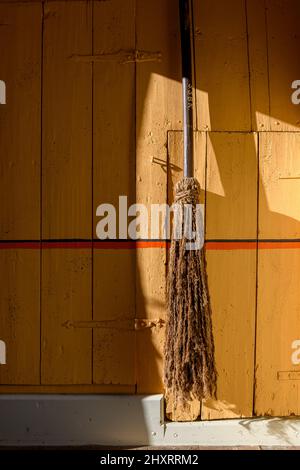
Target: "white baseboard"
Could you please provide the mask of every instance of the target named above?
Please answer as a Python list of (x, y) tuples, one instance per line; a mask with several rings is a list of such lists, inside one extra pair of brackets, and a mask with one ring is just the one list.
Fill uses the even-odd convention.
[(162, 395), (141, 396), (137, 395), (0, 395), (0, 446), (53, 446), (95, 445), (110, 446), (216, 446), (300, 446), (300, 418), (268, 418), (236, 419), (212, 421), (200, 421), (188, 423), (171, 423), (164, 420)]

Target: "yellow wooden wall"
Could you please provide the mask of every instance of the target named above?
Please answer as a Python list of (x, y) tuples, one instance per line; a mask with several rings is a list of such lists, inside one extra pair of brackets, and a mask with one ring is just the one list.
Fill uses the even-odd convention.
[[(167, 252), (163, 246), (111, 249), (90, 242), (95, 238), (96, 208), (102, 201), (117, 204), (119, 195), (128, 195), (128, 202), (161, 203), (172, 200), (174, 183), (181, 177), (182, 123), (179, 34), (176, 0), (112, 0), (0, 1), (0, 77), (7, 85), (7, 105), (0, 105), (0, 335), (7, 345), (7, 365), (0, 365), (0, 393), (15, 392), (161, 393), (163, 327), (134, 329), (134, 320), (165, 318), (165, 287)], [(291, 82), (300, 78), (299, 35), (300, 6), (298, 0), (193, 0), (194, 19), (195, 127), (195, 169), (201, 185), (205, 212), (209, 285), (212, 304), (218, 374), (218, 401), (202, 403), (201, 419), (216, 419), (242, 416), (299, 414), (299, 365), (291, 364), (292, 342), (300, 338), (299, 302), (300, 264), (300, 204), (299, 197), (300, 107), (291, 103)], [(134, 60), (134, 51), (144, 51), (151, 60)]]

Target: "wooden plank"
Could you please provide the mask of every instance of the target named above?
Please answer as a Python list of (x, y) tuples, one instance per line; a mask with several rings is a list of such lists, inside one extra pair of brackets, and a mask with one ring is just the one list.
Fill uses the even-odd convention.
[(222, 251), (216, 250), (207, 252), (209, 290), (211, 298), (212, 312), (212, 318), (214, 330), (216, 362), (218, 377), (218, 401), (208, 400), (202, 405), (201, 419), (225, 419), (252, 416), (252, 406), (254, 375), (255, 311), (256, 252), (251, 250), (234, 250)]
[(92, 334), (91, 329), (79, 328), (66, 328), (66, 322), (70, 321), (91, 320), (91, 255), (89, 249), (72, 249), (66, 250), (52, 249), (43, 251), (42, 315), (42, 328), (41, 332), (42, 338), (42, 384), (91, 384), (92, 358)]
[[(182, 128), (181, 118), (182, 114), (180, 72), (180, 51), (178, 11), (172, 0), (155, 0), (151, 2), (144, 0), (137, 0), (136, 21), (137, 49), (153, 52), (160, 52), (162, 56), (162, 61), (138, 63), (136, 67), (136, 93), (137, 97), (136, 110), (136, 137), (137, 141), (136, 170), (136, 198), (138, 203), (142, 203), (148, 206), (152, 203), (166, 203), (167, 197), (167, 178), (166, 174), (167, 154), (167, 131)], [(145, 250), (139, 250), (137, 254), (136, 289), (136, 317), (141, 318), (165, 318), (165, 294), (166, 252), (165, 248), (149, 248)], [(137, 332), (137, 387), (138, 393), (160, 393), (162, 389), (162, 356), (164, 337), (163, 329), (147, 330)]]
[(107, 329), (93, 329), (93, 378), (95, 384), (135, 384), (135, 332), (133, 328), (135, 315), (135, 306), (134, 302), (135, 288), (134, 284), (135, 272), (135, 255), (134, 250), (106, 250), (94, 252), (94, 320), (113, 320), (132, 319), (132, 329), (122, 329), (117, 325)]
[[(174, 189), (177, 182), (182, 178), (183, 172), (183, 132), (171, 132), (168, 133), (168, 204), (172, 204), (174, 201)], [(206, 155), (207, 133), (201, 132), (194, 132), (194, 160), (195, 176), (199, 181), (201, 189), (199, 203), (204, 205), (205, 201), (205, 191), (206, 161)], [(197, 419), (201, 412), (201, 404), (197, 399), (190, 403), (191, 408), (188, 410), (182, 410), (179, 405), (174, 413), (174, 411), (171, 403), (166, 403), (166, 411), (168, 418), (174, 421), (185, 421)]]
[[(40, 239), (40, 143), (41, 35), (41, 9), (39, 5), (0, 5), (0, 42), (5, 45), (1, 54), (0, 77), (6, 84), (6, 104), (0, 106), (0, 152), (2, 156), (0, 172), (0, 239)], [(6, 342), (7, 364), (0, 367), (0, 384), (38, 384), (40, 379), (40, 337), (39, 333), (40, 311), (39, 307), (40, 261), (39, 251), (8, 250), (2, 249), (0, 255), (0, 280), (2, 293), (0, 301), (0, 339)]]
[[(75, 61), (71, 56), (81, 54), (92, 54), (92, 7), (90, 3), (69, 1), (45, 4), (44, 20), (43, 93), (43, 183), (42, 191), (43, 238), (91, 238), (92, 232), (92, 64)], [(42, 264), (42, 384), (78, 384), (90, 383), (92, 379), (92, 331), (83, 329), (77, 330), (67, 329), (61, 325), (67, 320), (92, 320), (92, 277), (91, 250), (71, 250), (56, 249), (43, 251)]]
[(252, 130), (265, 131), (270, 130), (270, 112), (269, 75), (267, 25), (267, 11), (265, 3), (259, 0), (247, 0), (246, 6), (248, 33), (249, 60), (251, 91), (251, 106)]
[(280, 371), (291, 371), (295, 373), (300, 371), (299, 364), (292, 362), (292, 356), (294, 352), (293, 343), (300, 338), (300, 325), (299, 312), (300, 304), (298, 287), (300, 279), (299, 269), (300, 249), (284, 250), (261, 250), (259, 254), (258, 277), (259, 282), (258, 287), (257, 347), (256, 364), (255, 415), (287, 416), (300, 414), (300, 393), (299, 380), (292, 375), (285, 380), (280, 377)]
[(299, 31), (300, 11), (300, 3), (296, 0), (267, 0), (266, 4), (268, 48), (270, 102), (271, 130), (278, 131), (288, 131), (299, 130), (300, 122), (300, 106), (292, 103), (291, 98), (292, 92), (294, 91), (291, 87), (293, 81), (299, 79), (300, 73), (300, 66), (299, 61), (295, 60), (299, 51), (300, 43)]
[[(119, 196), (127, 196), (129, 207), (135, 200), (135, 66), (133, 62), (125, 64), (120, 63), (119, 50), (133, 51), (135, 47), (135, 0), (113, 0), (109, 2), (94, 2), (94, 55), (112, 54), (113, 60), (94, 63), (94, 101), (93, 124), (94, 158), (93, 162), (94, 216), (99, 203), (113, 203), (118, 215)], [(94, 284), (94, 320), (135, 319), (135, 251), (125, 250), (95, 250), (93, 256)], [(135, 330), (126, 331), (115, 328), (108, 329), (97, 329), (93, 331), (93, 381), (98, 384), (135, 384)], [(95, 217), (94, 228), (100, 219)], [(125, 238), (124, 234), (119, 238)]]
[[(208, 250), (207, 255), (209, 291), (211, 296), (212, 314), (215, 341), (216, 363), (218, 374), (218, 401), (209, 400), (202, 405), (201, 419), (220, 419), (252, 415), (253, 399), (256, 285), (256, 250), (229, 250)], [(239, 133), (211, 133), (208, 140), (206, 190), (206, 239), (247, 239), (256, 238), (257, 224), (257, 134)]]
[(211, 239), (247, 239), (256, 238), (256, 234), (257, 178), (257, 135), (250, 133), (210, 133), (208, 138), (207, 175), (207, 197), (206, 224), (207, 231), (206, 238)]
[(39, 288), (40, 284), (39, 273), (39, 263), (40, 255), (39, 251), (25, 250), (0, 250), (0, 281), (2, 289), (2, 294), (0, 300), (0, 339), (6, 343), (6, 365), (0, 365), (0, 384), (38, 384), (40, 380), (40, 333)]
[(300, 136), (296, 133), (265, 133), (260, 136), (260, 163), (261, 171), (259, 209), (259, 228), (260, 238), (300, 238), (300, 198), (299, 191), (300, 169), (300, 163), (297, 157), (300, 150)]
[(0, 30), (0, 37), (1, 43), (6, 45), (2, 52), (0, 67), (0, 79), (6, 83), (6, 104), (0, 106), (0, 117), (1, 121), (0, 132), (1, 151), (0, 196), (1, 201), (0, 212), (0, 239), (32, 239), (39, 238), (40, 226), (40, 155), (41, 63), (41, 7), (37, 5), (1, 5), (0, 10), (1, 25)]
[[(292, 374), (287, 380), (280, 380), (280, 371), (288, 371), (295, 372), (299, 371), (299, 364), (292, 362), (292, 355), (295, 350), (292, 343), (299, 338), (300, 325), (299, 320), (299, 297), (298, 293), (300, 252), (298, 247), (294, 249), (268, 249), (259, 251), (258, 266), (258, 289), (256, 375), (255, 411), (259, 415), (286, 415), (299, 414), (300, 410), (298, 381), (294, 379)], [(292, 133), (265, 133), (260, 138), (260, 162), (261, 172), (259, 210), (259, 230), (260, 238), (290, 239), (300, 237), (299, 188), (299, 182), (300, 168), (297, 156), (299, 152), (300, 140), (300, 135)]]
[(195, 53), (196, 86), (198, 125), (199, 130), (235, 131), (239, 130), (244, 131), (251, 130), (248, 59), (245, 3), (244, 0), (230, 0), (223, 2), (216, 0), (206, 0), (202, 1), (194, 1)]
[(298, 27), (300, 16), (300, 6), (298, 0), (283, 0), (262, 2), (258, 0), (247, 0), (247, 10), (249, 37), (249, 55), (253, 128), (263, 131), (273, 130), (278, 131), (291, 131), (299, 129), (300, 119), (300, 107), (292, 103), (291, 96), (294, 90), (291, 86), (293, 81), (298, 79), (300, 71), (300, 66), (294, 59), (299, 49), (300, 41), (298, 34)]
[(90, 238), (92, 222), (91, 218), (92, 210), (91, 175), (92, 153), (92, 64), (74, 60), (72, 55), (91, 54), (92, 42), (92, 14), (91, 4), (69, 1), (46, 4), (44, 8), (43, 98), (43, 188), (42, 195), (43, 221), (43, 238)]

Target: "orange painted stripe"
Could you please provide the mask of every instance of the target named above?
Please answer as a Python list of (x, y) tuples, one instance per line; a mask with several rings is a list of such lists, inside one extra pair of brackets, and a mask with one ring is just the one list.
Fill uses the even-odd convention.
[(299, 249), (300, 247), (300, 241), (259, 241), (258, 244), (259, 249)]
[(168, 241), (137, 241), (136, 243), (136, 247), (139, 248), (145, 248), (154, 247), (165, 248), (170, 246), (170, 242)]
[(41, 247), (41, 242), (37, 241), (1, 241), (0, 244), (0, 250), (2, 249), (6, 250), (7, 249), (40, 249)]
[(262, 240), (258, 241), (254, 240), (252, 241), (206, 241), (205, 246), (206, 250), (237, 250), (241, 249), (245, 250), (255, 250), (258, 246), (258, 249), (300, 249), (300, 241), (296, 240), (295, 241), (283, 240), (266, 241)]
[(130, 249), (151, 248), (165, 248), (170, 245), (170, 241), (158, 240), (142, 240), (114, 241), (98, 241), (93, 242), (93, 249)]
[(256, 249), (256, 245), (257, 245), (256, 241), (231, 241), (233, 242), (227, 241), (207, 241), (206, 243), (205, 241), (205, 246), (206, 250), (228, 250), (249, 249)]

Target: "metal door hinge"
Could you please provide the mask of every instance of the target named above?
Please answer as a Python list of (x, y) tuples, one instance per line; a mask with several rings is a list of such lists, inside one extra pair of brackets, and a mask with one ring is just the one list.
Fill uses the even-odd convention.
[(97, 62), (116, 61), (120, 64), (136, 63), (143, 62), (161, 62), (162, 58), (162, 52), (157, 52), (138, 50), (119, 50), (117, 51), (108, 53), (104, 52), (99, 54), (91, 55), (73, 55), (69, 58), (78, 62)]
[(135, 319), (135, 330), (139, 330), (147, 328), (151, 328), (156, 327), (161, 328), (164, 326), (165, 322), (165, 320), (161, 319)]
[(84, 321), (76, 321), (68, 320), (61, 325), (67, 329), (82, 328), (116, 329), (131, 330), (140, 330), (148, 328), (152, 328), (156, 327), (161, 328), (165, 325), (165, 320), (161, 319), (139, 319), (126, 319), (106, 320), (96, 321), (98, 320)]

